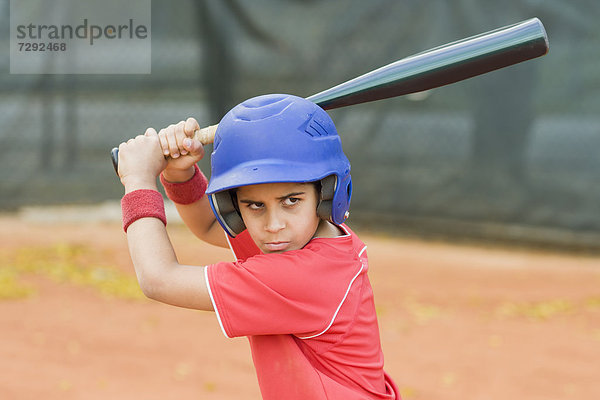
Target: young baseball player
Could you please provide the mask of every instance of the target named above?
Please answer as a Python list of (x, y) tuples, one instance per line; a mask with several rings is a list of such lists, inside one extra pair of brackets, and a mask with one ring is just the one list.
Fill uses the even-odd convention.
[[(383, 369), (383, 358), (372, 291), (369, 281), (366, 247), (344, 223), (348, 215), (351, 193), (350, 165), (342, 150), (340, 139), (328, 114), (312, 102), (291, 95), (266, 95), (250, 99), (233, 108), (219, 123), (211, 159), (210, 184), (195, 164), (205, 155), (201, 144), (191, 138), (198, 125), (192, 118), (157, 132), (153, 129), (119, 146), (119, 174), (126, 191), (122, 200), (123, 220), (131, 256), (141, 288), (148, 297), (168, 304), (214, 312), (226, 337), (248, 336), (263, 399), (344, 399), (401, 399), (396, 386)], [(232, 249), (237, 260), (200, 267), (179, 264), (166, 232), (163, 200), (157, 189), (156, 179), (159, 174), (167, 194), (192, 232), (207, 242)]]

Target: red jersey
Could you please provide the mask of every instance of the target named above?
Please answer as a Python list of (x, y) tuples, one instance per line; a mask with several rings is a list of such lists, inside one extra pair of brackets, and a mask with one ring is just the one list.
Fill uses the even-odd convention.
[(208, 288), (218, 320), (225, 335), (229, 337), (248, 336), (262, 396), (267, 400), (348, 399), (400, 399), (398, 389), (383, 369), (383, 360), (372, 290), (367, 274), (368, 266), (366, 247), (347, 226), (341, 225), (347, 234), (334, 238), (314, 238), (303, 249), (274, 254), (262, 254), (246, 230), (229, 242), (238, 261), (232, 263), (224, 262), (208, 266), (205, 270)]

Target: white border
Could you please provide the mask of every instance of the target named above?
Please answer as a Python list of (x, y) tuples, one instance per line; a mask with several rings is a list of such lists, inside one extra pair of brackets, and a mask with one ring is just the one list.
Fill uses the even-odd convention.
[(228, 244), (229, 248), (231, 251), (234, 257), (234, 260), (237, 261), (238, 259), (238, 258), (234, 250), (230, 240), (230, 236), (224, 230), (225, 237)]
[(208, 270), (209, 266), (204, 267), (204, 272), (205, 280), (206, 284), (211, 301), (220, 326), (223, 333), (227, 338), (232, 338), (227, 333), (224, 328), (215, 300), (213, 296), (208, 277)]

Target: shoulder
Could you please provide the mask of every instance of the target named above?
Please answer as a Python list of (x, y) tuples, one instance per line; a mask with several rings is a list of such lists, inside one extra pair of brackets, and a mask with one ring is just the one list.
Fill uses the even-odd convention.
[(344, 233), (339, 236), (331, 238), (316, 238), (307, 244), (306, 248), (313, 249), (318, 249), (321, 251), (335, 253), (341, 252), (348, 255), (352, 254), (359, 257), (365, 252), (366, 246), (354, 231), (353, 232), (347, 225), (343, 224), (338, 227)]

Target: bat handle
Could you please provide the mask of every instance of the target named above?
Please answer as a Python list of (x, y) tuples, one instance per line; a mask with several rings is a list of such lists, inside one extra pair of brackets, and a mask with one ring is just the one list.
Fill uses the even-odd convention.
[(199, 140), (203, 145), (212, 144), (214, 141), (215, 134), (219, 124), (215, 124), (210, 126), (198, 129), (194, 133), (194, 139)]
[[(198, 140), (204, 145), (210, 144), (214, 142), (215, 135), (218, 125), (212, 125), (207, 127), (201, 128), (194, 132), (194, 139)], [(119, 149), (116, 147), (111, 150), (110, 154), (113, 166), (116, 173), (118, 176), (118, 159)]]

